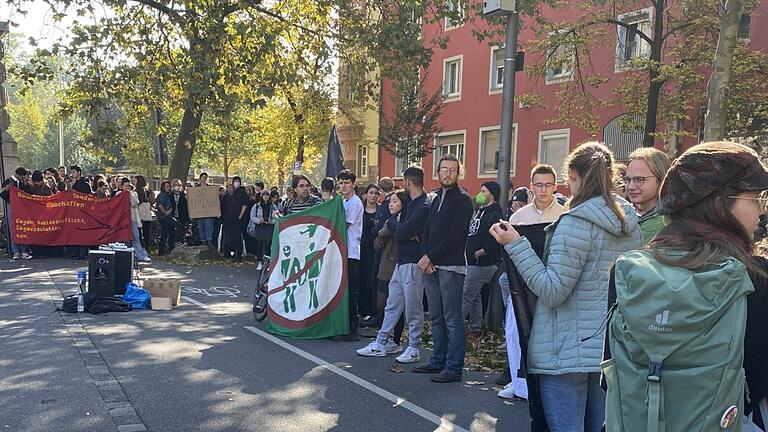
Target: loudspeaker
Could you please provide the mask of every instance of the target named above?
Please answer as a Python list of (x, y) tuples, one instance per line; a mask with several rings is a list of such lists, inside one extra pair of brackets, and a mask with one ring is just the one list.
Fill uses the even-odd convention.
[(125, 286), (127, 283), (132, 281), (133, 262), (134, 256), (133, 249), (129, 249), (125, 250), (115, 249), (115, 292), (117, 295), (121, 295), (125, 294)]
[(95, 293), (100, 297), (109, 297), (115, 295), (116, 273), (116, 266), (115, 251), (93, 250), (89, 252), (88, 283), (88, 292)]

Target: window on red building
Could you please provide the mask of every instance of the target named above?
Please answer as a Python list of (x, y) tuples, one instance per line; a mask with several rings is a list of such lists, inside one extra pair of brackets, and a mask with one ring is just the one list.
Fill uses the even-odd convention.
[(490, 82), (489, 89), (491, 92), (501, 90), (503, 86), (504, 65), (505, 61), (504, 56), (504, 46), (502, 45), (491, 48), (491, 59)]
[[(460, 162), (463, 168), (464, 165), (465, 145), (465, 134), (463, 130), (459, 132), (453, 132), (443, 133), (439, 136), (435, 138), (435, 146), (433, 154), (433, 176), (436, 178), (438, 164), (441, 157), (448, 154), (454, 155)], [(462, 177), (465, 170), (466, 169), (462, 169)]]
[(548, 50), (547, 59), (546, 84), (555, 84), (571, 80), (573, 75), (573, 66), (575, 62), (575, 51), (573, 45), (572, 38), (567, 36), (558, 38), (558, 33), (549, 33), (548, 42), (550, 46)]
[[(480, 129), (478, 159), (478, 177), (485, 177), (487, 178), (496, 177), (498, 171), (498, 167), (500, 143), (500, 128), (497, 126)], [(513, 131), (510, 167), (510, 175), (514, 175), (515, 169), (515, 160), (517, 135), (516, 124)]]
[(446, 0), (446, 7), (458, 20), (453, 20), (449, 17), (445, 17), (445, 29), (448, 30), (464, 25), (466, 4), (464, 0)]
[(627, 25), (617, 25), (618, 35), (618, 39), (616, 57), (616, 71), (625, 69), (631, 66), (631, 62), (633, 58), (647, 58), (650, 54), (650, 45), (637, 33), (640, 32), (648, 36), (652, 36), (651, 23), (652, 7), (619, 15), (618, 20)]
[(559, 130), (541, 131), (539, 134), (539, 154), (538, 163), (547, 164), (552, 165), (558, 173), (558, 182), (563, 184), (564, 180), (562, 173), (564, 163), (569, 151), (570, 129), (561, 129)]
[(444, 62), (443, 89), (443, 94), (447, 100), (456, 99), (460, 99), (461, 95), (462, 64), (463, 56), (458, 56), (445, 59)]

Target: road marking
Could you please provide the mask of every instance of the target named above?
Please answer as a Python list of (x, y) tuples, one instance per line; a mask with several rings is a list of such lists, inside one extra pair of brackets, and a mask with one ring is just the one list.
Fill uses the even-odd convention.
[(181, 296), (182, 299), (199, 307), (205, 309), (209, 309), (209, 306), (205, 304), (191, 298), (187, 296)]
[(340, 376), (392, 402), (396, 406), (402, 407), (423, 418), (439, 426), (439, 430), (461, 432), (468, 432), (467, 430), (460, 427), (450, 421), (440, 417), (388, 391), (342, 369), (320, 358), (298, 348), (282, 340), (252, 326), (244, 326), (245, 329), (277, 345), (322, 367), (327, 370)]

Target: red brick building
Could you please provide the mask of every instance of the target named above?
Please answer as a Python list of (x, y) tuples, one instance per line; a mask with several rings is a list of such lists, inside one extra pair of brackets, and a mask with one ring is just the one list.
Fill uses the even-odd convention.
[[(473, 23), (453, 27), (446, 19), (439, 24), (424, 25), (425, 40), (443, 31), (451, 38), (447, 48), (435, 52), (424, 86), (427, 92), (433, 92), (443, 83), (446, 102), (440, 120), (442, 131), (434, 141), (434, 152), (420, 161), (425, 170), (427, 188), (437, 187), (435, 163), (443, 153), (453, 153), (463, 160), (463, 175), (459, 183), (474, 193), (484, 181), (496, 178), (496, 155), (499, 145), (499, 131), (501, 120), (503, 53), (489, 41), (479, 42), (472, 32)], [(622, 132), (619, 118), (628, 111), (620, 106), (609, 106), (599, 111), (600, 134), (590, 138), (583, 130), (568, 124), (552, 123), (557, 103), (556, 93), (561, 83), (572, 79), (572, 71), (548, 68), (546, 78), (529, 76), (524, 72), (518, 72), (516, 78), (516, 95), (534, 92), (542, 96), (544, 107), (525, 107), (516, 102), (513, 120), (516, 131), (513, 142), (511, 178), (515, 186), (528, 185), (530, 168), (537, 163), (550, 163), (559, 170), (567, 153), (577, 145), (591, 138), (606, 142), (619, 159), (626, 158), (631, 151), (642, 145), (642, 132), (630, 134)], [(616, 44), (592, 50), (592, 68), (609, 80), (593, 93), (601, 99), (614, 100), (612, 90), (626, 75), (626, 62), (631, 56), (646, 55), (647, 46), (616, 28)], [(691, 133), (693, 137), (671, 142), (657, 142), (656, 146), (672, 155), (696, 143), (701, 124), (699, 113), (702, 107), (692, 107), (691, 120), (679, 123), (678, 127)], [(763, 1), (751, 16), (751, 26), (745, 28), (752, 46), (768, 50), (768, 34), (759, 31), (764, 23), (768, 26), (768, 1)], [(407, 164), (379, 148), (379, 175), (399, 178)], [(648, 8), (621, 14), (619, 18), (638, 25), (641, 29), (651, 27), (653, 9)], [(567, 22), (575, 11), (563, 9), (548, 11), (548, 17), (555, 22)], [(387, 95), (393, 88), (387, 83), (383, 83), (381, 103), (383, 113), (391, 112), (391, 103)], [(524, 23), (519, 38), (520, 44), (535, 37), (530, 25)], [(534, 53), (526, 53), (525, 64), (542, 64), (547, 60)]]

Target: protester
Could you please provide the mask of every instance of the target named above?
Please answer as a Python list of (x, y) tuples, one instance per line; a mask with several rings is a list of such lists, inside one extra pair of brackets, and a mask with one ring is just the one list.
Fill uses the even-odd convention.
[(530, 202), (532, 193), (525, 187), (519, 187), (512, 192), (512, 197), (509, 201), (507, 207), (507, 214), (512, 215), (518, 210), (525, 206)]
[(257, 271), (262, 270), (263, 264), (263, 259), (265, 255), (271, 255), (271, 244), (274, 227), (276, 221), (277, 209), (276, 205), (271, 202), (271, 193), (265, 190), (260, 193), (260, 199), (259, 203), (253, 206), (250, 215), (250, 223), (254, 225), (253, 235), (252, 236), (256, 242), (255, 247), (255, 252), (258, 262), (257, 267)]
[[(403, 171), (403, 178), (406, 194), (390, 194), (389, 215), (384, 225), (392, 234), (393, 239), (397, 244), (397, 263), (394, 269), (389, 283), (383, 320), (375, 341), (357, 351), (358, 355), (379, 357), (394, 352), (395, 348), (388, 342), (391, 333), (404, 313), (409, 329), (409, 347), (396, 360), (402, 363), (413, 363), (421, 361), (419, 346), (424, 318), (423, 301), (424, 279), (417, 264), (422, 255), (420, 242), (423, 236), (430, 208), (429, 196), (424, 190), (423, 183), (424, 173), (420, 167), (412, 166)], [(381, 263), (384, 265), (384, 256)]]
[(476, 335), (480, 333), (483, 315), (481, 292), (484, 285), (491, 282), (496, 271), (499, 258), (499, 249), (498, 245), (489, 232), (490, 227), (503, 217), (501, 208), (498, 202), (500, 194), (500, 185), (494, 181), (484, 182), (475, 198), (475, 202), (480, 206), (474, 215), (470, 223), (466, 248), (466, 258), (467, 262), (466, 275), (463, 285), (462, 308), (462, 320), (469, 315), (469, 331)]
[[(213, 242), (213, 236), (215, 221), (215, 217), (196, 218), (200, 239), (211, 251), (216, 249)], [(205, 187), (209, 186), (208, 181), (209, 177), (206, 172), (202, 172), (199, 176), (198, 182), (194, 187)]]
[(244, 244), (244, 252), (253, 256), (256, 256), (256, 241), (252, 236), (248, 235), (248, 228), (251, 212), (254, 207), (258, 202), (260, 198), (256, 192), (256, 188), (252, 185), (248, 185), (243, 187), (246, 197), (246, 202), (245, 219), (242, 224), (242, 236)]
[(0, 192), (0, 197), (9, 204), (6, 207), (7, 211), (5, 225), (7, 230), (6, 235), (10, 246), (9, 255), (12, 255), (12, 260), (25, 259), (30, 259), (33, 257), (29, 253), (29, 249), (27, 245), (18, 244), (12, 241), (11, 230), (11, 217), (12, 209), (10, 203), (10, 188), (13, 186), (25, 192), (31, 193), (28, 183), (29, 172), (23, 167), (18, 167), (10, 178), (4, 180), (2, 184), (2, 192)]
[(168, 254), (175, 248), (176, 232), (179, 229), (177, 220), (174, 214), (174, 200), (172, 190), (171, 182), (167, 181), (163, 181), (161, 185), (161, 191), (157, 198), (157, 217), (160, 228), (159, 255), (162, 256)]
[(222, 227), (222, 252), (227, 256), (238, 262), (242, 262), (243, 242), (242, 233), (243, 215), (247, 207), (247, 195), (240, 185), (239, 177), (234, 177), (232, 183), (226, 185), (226, 192), (221, 201)]
[(614, 194), (615, 167), (612, 154), (603, 144), (592, 142), (579, 145), (566, 159), (568, 182), (573, 195), (561, 217), (546, 230), (548, 238), (543, 261), (537, 256), (528, 240), (520, 236), (513, 226), (503, 220), (491, 227), (491, 233), (504, 248), (530, 290), (538, 296), (528, 348), (528, 373), (538, 374), (539, 390), (546, 421), (551, 431), (600, 431), (605, 415), (605, 395), (599, 384), (600, 344), (602, 337), (602, 322), (607, 310), (608, 270), (617, 257), (627, 251), (639, 248), (642, 243), (636, 215), (630, 204)]
[(30, 188), (30, 193), (33, 195), (45, 196), (49, 196), (54, 195), (50, 187), (45, 183), (43, 175), (38, 169), (32, 173), (31, 179), (32, 181)]
[(639, 224), (643, 237), (644, 244), (646, 244), (665, 226), (663, 218), (657, 211), (657, 204), (658, 194), (664, 177), (671, 165), (671, 159), (663, 152), (654, 148), (645, 147), (632, 152), (629, 157), (630, 162), (626, 170), (626, 174), (623, 178), (627, 196), (637, 212), (639, 217)]
[(328, 201), (332, 200), (335, 196), (335, 179), (331, 177), (325, 177), (321, 182), (321, 199), (324, 201)]
[(377, 224), (378, 208), (377, 202), (380, 195), (380, 191), (377, 185), (371, 183), (366, 188), (363, 196), (364, 204), (363, 222), (360, 252), (360, 263), (358, 273), (359, 299), (358, 304), (358, 309), (361, 316), (366, 317), (372, 317), (376, 312), (376, 288), (372, 275), (374, 272), (374, 267), (376, 255), (374, 247), (374, 242), (376, 235), (373, 231)]
[[(511, 215), (509, 222), (513, 225), (528, 225), (556, 221), (565, 208), (556, 201), (554, 196), (557, 186), (557, 179), (555, 170), (551, 165), (541, 164), (534, 167), (531, 172), (531, 191), (533, 191), (533, 201), (521, 208)], [(529, 193), (526, 189), (525, 194)]]
[(133, 186), (128, 178), (123, 177), (121, 181), (122, 190), (118, 191), (118, 194), (124, 193), (130, 195), (131, 226), (132, 232), (132, 238), (131, 245), (134, 250), (135, 257), (138, 261), (145, 262), (151, 262), (151, 259), (141, 244), (141, 240), (140, 227), (142, 223), (139, 213), (139, 201), (138, 194), (133, 190)]
[(363, 203), (355, 191), (355, 185), (356, 175), (350, 170), (346, 169), (339, 172), (337, 179), (340, 193), (344, 201), (344, 206), (347, 230), (348, 268), (348, 301), (350, 326), (348, 334), (335, 336), (331, 339), (341, 342), (353, 342), (359, 340), (358, 326), (359, 322), (358, 311), (358, 302), (359, 288), (358, 273), (361, 255), (360, 251), (363, 226)]
[[(768, 393), (768, 340), (765, 335), (768, 300), (768, 261), (764, 258), (753, 258), (752, 234), (756, 228), (760, 214), (766, 212), (764, 192), (768, 187), (768, 173), (754, 150), (742, 145), (726, 142), (707, 142), (690, 148), (675, 161), (664, 177), (658, 200), (658, 211), (667, 217), (669, 223), (650, 242), (647, 249), (626, 253), (616, 262), (614, 288), (609, 303), (619, 300), (609, 323), (604, 365), (607, 387), (606, 430), (646, 431), (651, 430), (741, 430), (742, 415), (759, 414), (758, 406)], [(743, 404), (747, 392), (750, 403)]]
[(62, 178), (67, 177), (66, 172), (66, 167), (63, 165), (60, 166), (58, 166), (57, 170), (60, 178), (61, 177)]
[(76, 165), (71, 165), (70, 168), (70, 176), (72, 180), (72, 184), (71, 189), (84, 194), (93, 194), (91, 187), (88, 183), (86, 179), (82, 175), (82, 169)]
[(155, 200), (154, 194), (149, 189), (145, 177), (141, 175), (135, 175), (134, 180), (135, 192), (139, 201), (138, 210), (141, 232), (141, 241), (142, 247), (146, 249), (153, 244), (152, 235), (152, 226), (153, 222), (152, 213), (152, 206)]
[(173, 179), (172, 182), (173, 217), (177, 220), (181, 227), (185, 227), (190, 221), (188, 207), (188, 203), (183, 188), (183, 183), (178, 179)]
[(296, 199), (290, 199), (286, 198), (287, 202), (283, 213), (282, 214), (286, 216), (323, 203), (321, 199), (315, 196), (310, 194), (310, 190), (311, 182), (305, 175), (295, 175), (292, 180), (291, 189), (287, 193), (291, 190), (295, 191), (296, 195)]
[(270, 191), (270, 198), (273, 204), (277, 207), (279, 215), (280, 214), (284, 214), (284, 204), (280, 197), (279, 192), (275, 191)]
[(111, 192), (107, 183), (103, 181), (99, 181), (97, 185), (96, 194), (97, 198), (109, 198), (113, 196)]
[(418, 373), (432, 373), (431, 381), (443, 383), (460, 381), (464, 364), (465, 344), (464, 324), (461, 312), (462, 304), (462, 295), (467, 263), (465, 253), (469, 225), (473, 212), (472, 198), (457, 185), (460, 174), (460, 163), (455, 156), (448, 154), (441, 158), (438, 164), (438, 174), (441, 187), (431, 205), (428, 219), (421, 244), (424, 254), (417, 265), (424, 274), (423, 278), (429, 309), (434, 349), (429, 362), (412, 370)]
[(51, 187), (53, 193), (65, 190), (65, 185), (63, 180), (63, 176), (61, 176), (58, 170), (54, 167), (50, 167), (45, 169), (44, 175), (48, 178), (52, 178), (54, 182), (54, 186), (49, 183), (49, 187)]

